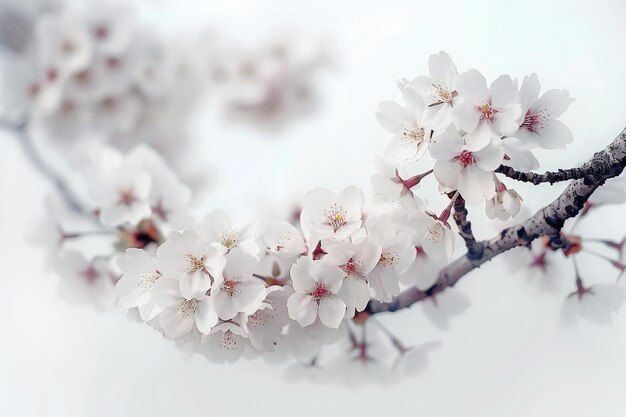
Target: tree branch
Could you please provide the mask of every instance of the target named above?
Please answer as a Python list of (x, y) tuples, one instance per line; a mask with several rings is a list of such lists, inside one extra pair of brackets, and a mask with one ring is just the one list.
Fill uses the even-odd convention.
[(78, 197), (73, 192), (67, 183), (51, 166), (47, 164), (38, 151), (28, 131), (28, 125), (26, 121), (16, 123), (12, 123), (4, 120), (0, 120), (0, 128), (14, 133), (17, 137), (26, 155), (36, 169), (45, 177), (46, 177), (57, 190), (62, 198), (70, 209), (78, 213), (84, 214), (92, 217), (82, 205)]
[(468, 213), (466, 208), (464, 199), (460, 196), (454, 201), (454, 210), (453, 217), (457, 226), (459, 235), (463, 238), (467, 249), (467, 257), (471, 259), (479, 259), (483, 253), (483, 248), (481, 243), (477, 242), (473, 234), (471, 223), (467, 217)]
[(556, 171), (549, 171), (542, 174), (530, 172), (523, 172), (517, 171), (508, 166), (502, 165), (494, 171), (500, 173), (512, 179), (523, 182), (529, 182), (535, 185), (546, 182), (552, 184), (565, 181), (584, 178), (588, 173), (592, 169), (599, 173), (608, 173), (611, 169), (611, 161), (607, 158), (603, 151), (595, 154), (591, 160), (584, 164), (578, 167), (567, 169), (560, 169)]
[(626, 165), (626, 129), (623, 130), (606, 149), (597, 153), (586, 163), (576, 169), (580, 177), (571, 183), (556, 200), (535, 213), (532, 217), (518, 225), (504, 229), (500, 234), (489, 240), (478, 242), (482, 247), (483, 253), (479, 258), (473, 259), (467, 254), (457, 259), (442, 269), (435, 284), (425, 292), (413, 287), (404, 291), (387, 304), (376, 301), (370, 301), (365, 311), (370, 314), (395, 311), (409, 307), (422, 300), (443, 291), (447, 288), (455, 285), (462, 277), (498, 255), (518, 246), (529, 246), (534, 239), (543, 236), (558, 236), (566, 220), (577, 216), (587, 200), (598, 187), (602, 186), (607, 179), (620, 175)]

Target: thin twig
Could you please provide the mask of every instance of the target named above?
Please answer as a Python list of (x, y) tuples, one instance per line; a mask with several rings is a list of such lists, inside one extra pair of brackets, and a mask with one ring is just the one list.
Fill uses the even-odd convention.
[(4, 129), (15, 134), (23, 148), (25, 154), (34, 166), (42, 175), (48, 179), (57, 190), (62, 198), (70, 209), (78, 213), (92, 217), (89, 213), (83, 206), (79, 200), (62, 176), (49, 165), (45, 161), (38, 151), (28, 131), (28, 125), (26, 121), (14, 123), (4, 120), (0, 120), (0, 128)]

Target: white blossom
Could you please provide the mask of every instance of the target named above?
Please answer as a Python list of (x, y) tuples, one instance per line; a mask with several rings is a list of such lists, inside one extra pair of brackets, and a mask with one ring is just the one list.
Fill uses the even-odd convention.
[(346, 313), (346, 304), (338, 295), (345, 274), (340, 268), (329, 265), (321, 261), (314, 261), (307, 257), (301, 257), (291, 269), (291, 275), (293, 282), (294, 293), (289, 297), (287, 305), (290, 319), (297, 321), (303, 327), (312, 325), (318, 317), (325, 326), (332, 328), (338, 328)]
[(195, 325), (199, 331), (205, 334), (209, 334), (211, 330), (218, 322), (218, 317), (214, 307), (212, 298), (206, 295), (202, 295), (188, 298), (181, 294), (179, 283), (175, 280), (162, 277), (153, 286), (152, 294), (156, 304), (164, 310), (158, 316), (158, 322), (166, 338), (177, 339), (193, 331)]
[(257, 254), (259, 249), (255, 240), (256, 230), (256, 225), (234, 224), (226, 213), (220, 210), (214, 210), (205, 214), (195, 226), (195, 228), (206, 241), (219, 244), (227, 251), (237, 247), (253, 255)]
[(379, 110), (376, 115), (381, 125), (387, 130), (394, 135), (385, 150), (385, 155), (393, 160), (402, 161), (414, 161), (419, 159), (427, 150), (430, 137), (430, 128), (423, 126), (422, 117), (425, 107), (424, 101), (418, 93), (409, 87), (403, 85), (399, 86), (404, 102), (404, 107), (392, 101), (387, 101), (381, 102), (378, 106)]
[(378, 263), (381, 257), (382, 250), (378, 244), (368, 237), (356, 243), (345, 241), (330, 243), (332, 244), (326, 246), (327, 254), (323, 259), (324, 262), (334, 266), (338, 266), (346, 275), (343, 279), (338, 296), (346, 303), (346, 317), (350, 318), (354, 316), (355, 312), (359, 312), (364, 310), (371, 297), (368, 282), (368, 276)]
[(568, 91), (553, 89), (547, 91), (539, 97), (540, 85), (537, 75), (533, 73), (529, 76), (525, 77), (520, 90), (521, 113), (522, 117), (519, 128), (510, 134), (520, 139), (529, 149), (538, 147), (548, 149), (565, 148), (565, 145), (572, 142), (573, 138), (571, 131), (564, 123), (556, 119), (562, 115), (574, 100), (569, 95)]
[(468, 144), (478, 149), (488, 143), (491, 133), (498, 135), (511, 135), (518, 127), (517, 122), (521, 114), (516, 81), (512, 81), (509, 76), (503, 75), (496, 79), (489, 88), (483, 75), (474, 68), (460, 75), (456, 84), (459, 101), (453, 109), (454, 123), (462, 130), (470, 134)]
[(260, 308), (262, 303), (266, 296), (265, 283), (261, 280), (253, 276), (255, 268), (258, 264), (258, 259), (254, 256), (238, 248), (233, 248), (226, 256), (227, 262), (221, 277), (216, 278), (211, 288), (211, 294), (217, 314), (223, 320), (228, 320), (232, 319), (240, 313), (251, 314)]
[(302, 229), (309, 242), (315, 242), (321, 239), (328, 238), (342, 239), (354, 235), (362, 226), (362, 210), (364, 202), (364, 195), (358, 188), (351, 186), (346, 188), (341, 193), (336, 194), (326, 189), (318, 187), (306, 194), (300, 220)]
[(215, 243), (209, 243), (201, 239), (199, 234), (192, 230), (185, 230), (181, 232), (173, 232), (166, 241), (157, 249), (157, 258), (159, 262), (159, 269), (165, 277), (180, 281), (180, 293), (187, 298), (201, 297), (210, 289), (213, 282), (221, 276), (226, 264), (225, 249), (222, 245)]
[(296, 227), (285, 221), (276, 221), (262, 233), (266, 249), (271, 253), (284, 257), (291, 257), (308, 253), (308, 247), (301, 234)]
[(117, 263), (122, 273), (122, 278), (116, 283), (116, 294), (119, 300), (119, 306), (125, 309), (138, 308), (139, 313), (142, 320), (147, 321), (151, 320), (162, 311), (162, 308), (155, 303), (151, 294), (154, 285), (161, 277), (156, 260), (145, 251), (140, 249), (131, 248), (117, 257)]
[(494, 170), (501, 164), (504, 154), (501, 143), (498, 139), (492, 138), (481, 150), (474, 150), (466, 144), (466, 138), (460, 136), (456, 129), (451, 127), (436, 138), (431, 145), (431, 154), (437, 161), (434, 166), (434, 174), (438, 181), (445, 187), (458, 190), (463, 198), (471, 205), (477, 205), (495, 196)]
[(458, 77), (458, 70), (447, 53), (441, 50), (438, 54), (434, 54), (429, 57), (428, 65), (429, 69), (429, 76), (420, 76), (411, 81), (409, 85), (413, 88), (423, 97), (426, 107), (423, 118), (425, 122), (434, 130), (446, 129), (452, 121), (452, 114), (453, 108), (457, 101), (456, 85)]
[(491, 219), (497, 218), (501, 220), (506, 220), (517, 215), (520, 211), (522, 199), (516, 191), (512, 189), (507, 189), (501, 182), (498, 186), (498, 190), (494, 197), (486, 201), (485, 210), (486, 215)]

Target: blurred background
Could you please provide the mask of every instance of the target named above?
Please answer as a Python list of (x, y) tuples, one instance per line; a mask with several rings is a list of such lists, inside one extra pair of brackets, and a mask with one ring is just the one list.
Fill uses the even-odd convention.
[[(197, 356), (188, 358), (149, 327), (133, 322), (118, 312), (71, 305), (58, 296), (58, 278), (45, 265), (45, 253), (32, 242), (33, 231), (45, 212), (44, 197), (52, 191), (49, 182), (36, 172), (13, 135), (0, 132), (0, 341), (0, 416), (45, 416), (297, 415), (301, 416), (410, 414), (485, 416), (614, 416), (626, 414), (626, 315), (612, 311), (622, 302), (600, 299), (598, 305), (568, 306), (564, 298), (575, 289), (573, 266), (556, 256), (548, 278), (535, 276), (526, 269), (525, 253), (515, 251), (482, 267), (437, 299), (437, 308), (430, 302), (380, 319), (408, 344), (428, 346), (427, 361), (415, 374), (392, 385), (382, 383), (376, 373), (358, 371), (338, 381), (326, 379), (322, 371), (244, 361), (231, 365), (214, 365)], [(584, 161), (611, 141), (626, 125), (626, 82), (623, 76), (626, 4), (612, 1), (528, 1), (516, 4), (496, 1), (271, 1), (133, 0), (137, 19), (149, 30), (171, 40), (183, 51), (197, 51), (223, 39), (256, 51), (259, 38), (289, 27), (314, 36), (324, 52), (324, 67), (309, 87), (316, 98), (294, 117), (267, 120), (245, 112), (234, 117), (218, 104), (230, 100), (230, 91), (208, 90), (187, 113), (191, 153), (179, 155), (172, 164), (189, 168), (188, 178), (200, 179), (194, 207), (200, 212), (215, 207), (244, 216), (289, 212), (309, 188), (320, 185), (338, 192), (351, 183), (368, 190), (373, 156), (381, 153), (390, 137), (373, 117), (379, 101), (400, 98), (394, 81), (427, 73), (428, 55), (443, 50), (450, 54), (461, 72), (476, 66), (490, 81), (503, 72), (517, 79), (536, 71), (544, 89), (565, 88), (577, 100), (561, 119), (570, 127), (576, 140), (565, 150), (537, 154), (544, 170), (570, 167)], [(581, 224), (578, 232), (620, 240), (626, 233), (622, 207), (614, 206), (592, 214)], [(596, 257), (580, 257), (581, 272), (593, 283), (612, 283), (617, 272)], [(555, 198), (564, 186), (516, 187), (531, 212)], [(490, 237), (503, 226), (487, 221), (480, 209), (470, 213), (479, 237)], [(67, 169), (63, 145), (45, 145), (61, 169)], [(193, 48), (180, 35), (203, 34), (209, 36)], [(438, 201), (432, 182), (421, 187), (427, 199)], [(32, 0), (0, 0), (0, 6), (29, 5)]]

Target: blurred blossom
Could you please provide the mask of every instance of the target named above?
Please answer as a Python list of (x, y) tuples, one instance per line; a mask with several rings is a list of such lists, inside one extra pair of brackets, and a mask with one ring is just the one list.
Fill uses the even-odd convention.
[(319, 74), (330, 65), (330, 53), (326, 45), (318, 38), (297, 30), (287, 30), (275, 34), (253, 45), (233, 45), (232, 43), (214, 42), (215, 47), (210, 57), (209, 72), (213, 87), (219, 96), (219, 105), (225, 113), (235, 121), (249, 122), (264, 129), (280, 128), (293, 119), (309, 113), (316, 108), (319, 98)]
[(626, 300), (626, 290), (621, 286), (617, 284), (596, 284), (591, 287), (588, 293), (579, 298), (575, 296), (569, 297), (564, 301), (561, 312), (561, 318), (564, 323), (572, 323), (578, 320), (586, 320), (594, 324), (603, 325), (609, 325), (613, 320), (614, 316), (619, 310)]
[(184, 125), (203, 87), (194, 54), (181, 54), (169, 43), (138, 26), (132, 9), (123, 2), (96, 2), (45, 13), (33, 21), (33, 36), (21, 51), (6, 63), (3, 73), (4, 83), (3, 106), (8, 117), (18, 120), (28, 120), (31, 127), (43, 131), (50, 140), (68, 147), (75, 140), (95, 136), (98, 140), (125, 150), (140, 142), (146, 142), (161, 150), (168, 159), (175, 153), (186, 149), (182, 145), (186, 140)]

